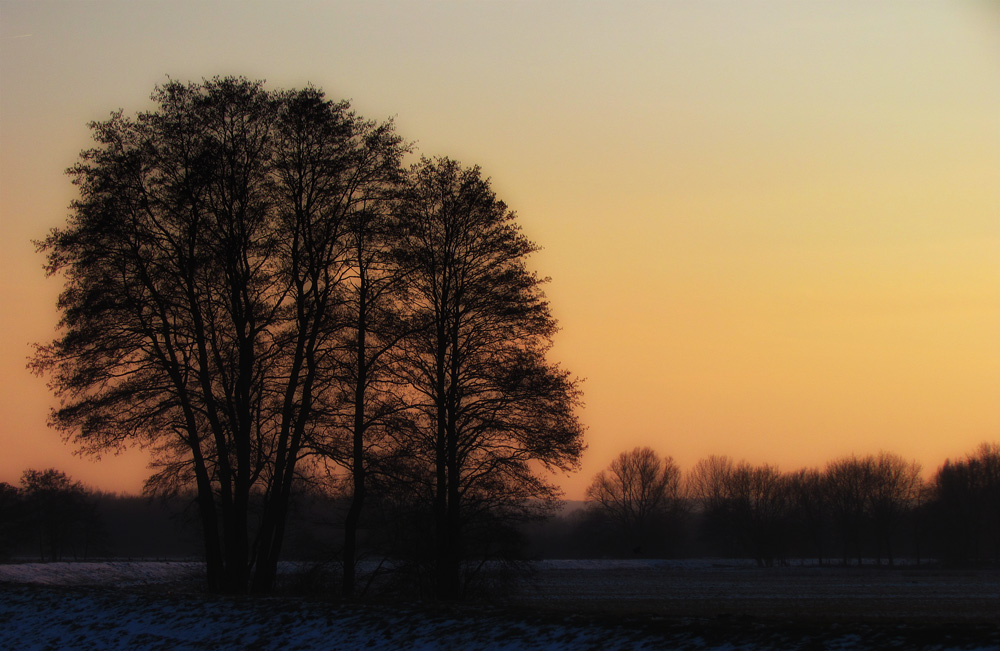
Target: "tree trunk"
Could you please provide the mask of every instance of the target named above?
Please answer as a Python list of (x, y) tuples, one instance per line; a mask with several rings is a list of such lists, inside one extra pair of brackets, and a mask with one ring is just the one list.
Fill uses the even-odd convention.
[[(344, 524), (343, 575), (342, 596), (349, 599), (354, 596), (356, 577), (357, 549), (357, 533), (366, 494), (366, 476), (364, 439), (366, 428), (365, 416), (366, 390), (368, 379), (367, 349), (368, 309), (368, 282), (363, 268), (360, 273), (359, 304), (357, 326), (357, 345), (356, 374), (354, 390), (354, 419), (352, 431), (352, 456), (351, 467), (353, 483), (352, 499)], [(358, 255), (359, 265), (364, 255), (359, 250)]]
[(222, 592), (232, 594), (241, 594), (246, 592), (249, 586), (248, 543), (248, 535), (246, 525), (246, 501), (237, 496), (229, 513), (223, 515), (224, 525), (223, 540), (225, 561), (222, 586)]
[(354, 596), (356, 577), (357, 549), (357, 532), (366, 495), (366, 473), (364, 463), (364, 455), (363, 434), (364, 430), (363, 413), (356, 412), (352, 465), (353, 483), (353, 492), (351, 501), (344, 525), (343, 575), (342, 596), (349, 599)]
[(446, 537), (445, 560), (442, 570), (442, 576), (443, 582), (439, 596), (442, 600), (453, 601), (458, 600), (461, 596), (461, 562), (463, 557), (459, 481), (459, 469), (456, 457), (456, 448), (454, 436), (449, 436), (448, 462), (448, 493), (446, 519)]
[(205, 495), (199, 486), (198, 504), (203, 533), (203, 540), (205, 551), (207, 589), (211, 592), (219, 592), (223, 590), (223, 581), (224, 565), (213, 496), (210, 491)]
[(253, 593), (266, 593), (273, 589), (277, 575), (277, 567), (280, 555), (289, 506), (290, 492), (287, 488), (279, 485), (273, 488), (274, 494), (265, 506), (265, 514), (260, 527), (254, 574), (250, 581), (250, 586)]
[(357, 476), (355, 476), (354, 494), (345, 520), (343, 562), (343, 575), (342, 596), (346, 599), (352, 599), (355, 593), (357, 554), (357, 534), (364, 498), (364, 487), (357, 484), (363, 484), (363, 479), (359, 482)]
[[(359, 375), (355, 399), (355, 415), (353, 437), (352, 464), (353, 488), (351, 503), (344, 523), (343, 577), (342, 594), (344, 598), (353, 598), (355, 590), (357, 555), (357, 533), (366, 494), (366, 476), (364, 448), (364, 388), (365, 382), (364, 369), (364, 344), (359, 342)], [(365, 340), (362, 334), (360, 341)]]

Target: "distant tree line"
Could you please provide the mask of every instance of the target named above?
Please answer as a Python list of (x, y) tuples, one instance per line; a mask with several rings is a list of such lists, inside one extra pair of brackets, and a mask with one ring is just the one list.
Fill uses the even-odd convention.
[[(967, 566), (1000, 563), (1000, 443), (985, 443), (962, 459), (948, 460), (925, 482), (917, 465), (891, 453), (847, 457), (828, 463), (824, 468), (783, 472), (767, 464), (757, 466), (716, 455), (701, 460), (684, 475), (673, 461), (646, 447), (624, 452), (594, 478), (585, 503), (573, 510), (568, 502), (563, 513), (528, 519), (486, 509), (488, 514), (469, 518), (466, 544), (481, 558), (712, 557), (748, 558), (765, 567), (793, 560), (823, 564), (895, 564), (899, 559)], [(161, 498), (118, 495), (89, 491), (60, 471), (26, 471), (19, 486), (0, 483), (0, 559), (79, 560), (96, 557), (189, 558), (199, 555), (195, 499), (190, 493)], [(367, 559), (391, 561), (393, 582), (408, 592), (416, 585), (434, 586), (434, 570), (421, 561), (433, 536), (433, 519), (424, 517), (408, 490), (394, 483), (376, 486), (357, 533)], [(353, 498), (341, 483), (314, 483), (298, 491), (289, 516), (287, 558), (324, 562), (336, 554)], [(477, 581), (475, 565), (466, 580)]]
[(772, 566), (792, 558), (824, 563), (893, 565), (902, 556), (918, 561), (927, 559), (960, 564), (1000, 563), (1000, 443), (985, 443), (961, 460), (947, 460), (929, 480), (922, 480), (919, 465), (889, 452), (836, 459), (822, 468), (784, 472), (769, 464), (755, 465), (716, 455), (701, 460), (683, 476), (675, 462), (646, 447), (621, 453), (589, 486), (585, 507), (532, 531), (536, 552), (547, 556), (622, 557), (718, 556), (754, 559), (760, 566)]
[(156, 470), (146, 488), (161, 495), (194, 492), (209, 589), (226, 592), (266, 591), (273, 588), (293, 505), (302, 490), (331, 476), (347, 505), (340, 524), (344, 596), (354, 595), (357, 564), (374, 521), (381, 519), (381, 543), (407, 556), (428, 595), (456, 600), (464, 591), (475, 563), (496, 555), (511, 526), (552, 504), (557, 492), (543, 471), (575, 469), (584, 446), (575, 410), (580, 395), (575, 379), (546, 358), (556, 326), (537, 278), (525, 261), (538, 248), (521, 233), (514, 216), (478, 170), (443, 157), (402, 164), (409, 149), (390, 123), (368, 122), (318, 90), (267, 91), (260, 82), (229, 77), (188, 84), (170, 81), (152, 93), (156, 108), (129, 118), (120, 111), (91, 127), (95, 143), (68, 172), (79, 189), (68, 223), (39, 243), (50, 273), (64, 278), (59, 335), (39, 348), (32, 366), (49, 377), (62, 403), (50, 420), (78, 447), (93, 454), (137, 444), (153, 451)]
[[(44, 470), (26, 470), (17, 485), (0, 482), (0, 561), (83, 561), (107, 559), (135, 559), (193, 560), (202, 556), (196, 498), (190, 491), (167, 495), (136, 495), (101, 491), (88, 488), (61, 471), (51, 468)], [(337, 540), (339, 513), (343, 511), (344, 495), (326, 494), (313, 490), (304, 490), (292, 506), (286, 555), (290, 559), (329, 563)]]

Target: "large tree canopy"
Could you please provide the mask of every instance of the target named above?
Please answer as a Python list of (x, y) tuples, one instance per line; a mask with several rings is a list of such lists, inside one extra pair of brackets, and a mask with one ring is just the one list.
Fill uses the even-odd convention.
[[(62, 403), (52, 421), (86, 450), (101, 451), (136, 442), (154, 448), (161, 469), (151, 483), (195, 482), (205, 537), (209, 584), (215, 589), (234, 591), (270, 587), (280, 548), (292, 478), (329, 387), (337, 356), (347, 225), (360, 212), (374, 210), (397, 175), (402, 147), (391, 126), (362, 121), (343, 103), (331, 103), (316, 89), (267, 93), (259, 82), (219, 77), (201, 84), (168, 83), (154, 92), (157, 109), (130, 119), (119, 113), (92, 126), (96, 144), (70, 172), (81, 191), (67, 227), (54, 231), (39, 247), (48, 255), (48, 272), (63, 274), (67, 283), (58, 303), (62, 314), (60, 337), (37, 352), (35, 368), (50, 372)], [(259, 512), (251, 514), (251, 501), (260, 501)]]
[(153, 92), (157, 108), (130, 118), (119, 112), (91, 126), (96, 143), (69, 172), (80, 189), (68, 223), (40, 243), (50, 273), (64, 276), (59, 336), (34, 357), (35, 370), (49, 374), (62, 402), (51, 421), (84, 450), (97, 453), (136, 444), (152, 448), (158, 471), (147, 484), (153, 488), (197, 487), (210, 588), (224, 591), (267, 590), (274, 582), (295, 476), (309, 453), (339, 463), (350, 479), (351, 505), (344, 524), (345, 595), (352, 594), (360, 515), (372, 473), (395, 482), (432, 511), (438, 596), (456, 598), (468, 548), (463, 537), (476, 516), (521, 513), (528, 503), (556, 494), (537, 469), (573, 469), (583, 448), (576, 381), (545, 358), (556, 328), (537, 279), (524, 262), (534, 249), (477, 168), (464, 168), (449, 159), (423, 160), (405, 173), (400, 164), (406, 149), (390, 124), (368, 123), (315, 89), (269, 92), (259, 83), (240, 78), (218, 78), (198, 84), (167, 83)]

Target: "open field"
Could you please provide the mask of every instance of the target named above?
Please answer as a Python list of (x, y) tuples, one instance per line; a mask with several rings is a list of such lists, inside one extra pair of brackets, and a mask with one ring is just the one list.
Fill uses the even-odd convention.
[(660, 616), (729, 617), (733, 616), (786, 617), (824, 621), (865, 621), (1000, 623), (1000, 572), (993, 570), (945, 570), (929, 567), (852, 567), (807, 565), (761, 569), (749, 564), (715, 563), (708, 561), (640, 561), (616, 563), (604, 561), (550, 561), (541, 563), (535, 579), (535, 595), (527, 594), (530, 600), (567, 612), (644, 613)]
[(855, 648), (1000, 649), (1000, 573), (917, 568), (883, 569), (802, 566), (764, 570), (738, 563), (647, 561), (546, 561), (537, 564), (529, 586), (504, 605), (440, 607), (417, 603), (401, 606), (381, 604), (350, 605), (284, 595), (257, 599), (208, 596), (196, 591), (197, 563), (65, 563), (0, 565), (0, 649), (302, 649), (737, 649), (850, 649)]

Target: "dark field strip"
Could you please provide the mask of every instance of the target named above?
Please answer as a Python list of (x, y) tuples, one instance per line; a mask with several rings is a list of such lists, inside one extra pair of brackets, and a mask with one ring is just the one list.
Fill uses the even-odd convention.
[(773, 569), (654, 566), (641, 568), (555, 569), (543, 565), (523, 592), (493, 605), (434, 606), (427, 604), (344, 604), (289, 595), (263, 598), (209, 596), (192, 589), (190, 583), (163, 583), (128, 587), (0, 583), (0, 649), (51, 650), (73, 649), (190, 650), (452, 649), (510, 650), (633, 649), (1000, 649), (1000, 573), (924, 569), (891, 569), (798, 567)]
[(825, 622), (880, 621), (919, 624), (972, 624), (995, 625), (1000, 623), (1000, 571), (946, 570), (919, 567), (907, 568), (795, 567), (762, 569), (747, 567), (700, 568), (654, 567), (638, 569), (550, 569), (537, 573), (523, 599), (539, 607), (571, 612), (628, 614), (639, 612), (653, 616), (719, 618), (747, 616)]

